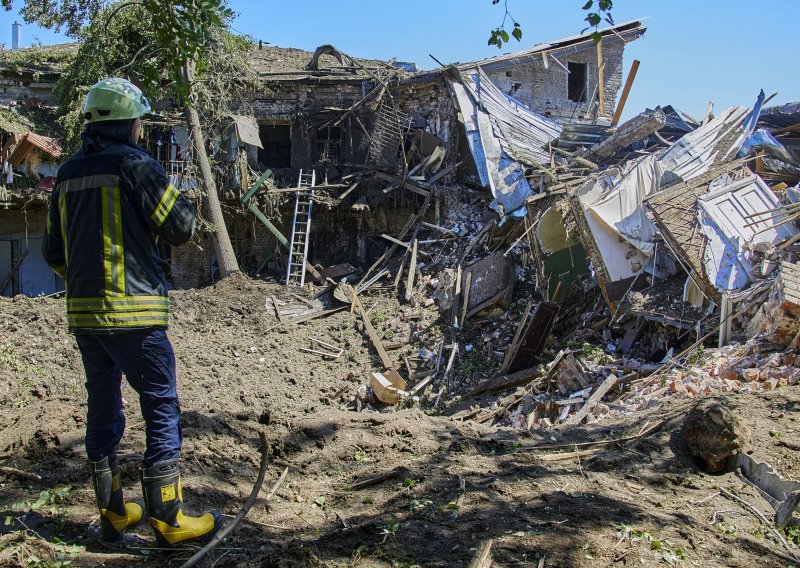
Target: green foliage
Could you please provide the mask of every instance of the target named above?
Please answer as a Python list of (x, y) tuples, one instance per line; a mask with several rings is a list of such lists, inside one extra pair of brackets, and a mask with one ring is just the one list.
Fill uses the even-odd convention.
[(15, 351), (11, 345), (0, 345), (0, 364), (6, 365), (12, 373), (18, 373), (24, 375), (32, 375), (36, 377), (40, 377), (44, 375), (45, 371), (43, 367), (28, 362)]
[[(28, 500), (11, 504), (11, 510), (15, 512), (24, 512), (39, 511), (44, 509), (49, 509), (50, 514), (59, 515), (64, 513), (63, 506), (70, 493), (70, 487), (60, 487), (41, 491), (36, 501)], [(13, 523), (13, 518), (6, 517), (5, 524), (9, 525)]]
[[(597, 44), (603, 39), (599, 29), (600, 24), (604, 21), (611, 25), (614, 25), (613, 19), (611, 11), (613, 8), (613, 0), (588, 0), (581, 8), (588, 12), (584, 20), (590, 25), (581, 32), (593, 27), (592, 37)], [(511, 15), (508, 9), (508, 0), (503, 0), (505, 11), (501, 25), (490, 31), (490, 35), (488, 41), (488, 45), (494, 45), (499, 49), (513, 37), (519, 42), (522, 38), (522, 26)], [(506, 31), (506, 24), (507, 20), (511, 20), (513, 27), (510, 34)], [(493, 5), (499, 4), (501, 0), (492, 0)]]
[[(176, 26), (175, 18), (151, 11), (146, 4), (116, 2), (96, 14), (87, 25), (76, 33), (81, 43), (74, 60), (55, 88), (60, 101), (60, 121), (65, 130), (65, 149), (72, 152), (80, 146), (83, 123), (80, 111), (89, 87), (104, 77), (119, 76), (133, 80), (151, 100), (160, 100), (173, 93), (185, 102), (189, 86), (180, 75), (184, 59), (178, 59), (179, 49), (164, 37), (164, 26)], [(211, 17), (199, 12), (197, 17), (205, 23), (199, 26), (187, 21), (187, 30), (179, 29), (173, 38), (181, 42), (181, 56), (188, 54), (197, 60), (196, 80), (192, 87), (195, 105), (209, 126), (214, 126), (229, 113), (234, 93), (254, 82), (256, 77), (247, 60), (247, 53), (253, 44), (251, 38), (230, 33), (225, 26), (230, 11), (220, 9), (219, 13)], [(190, 44), (192, 40), (204, 41), (202, 52), (193, 49)], [(175, 11), (181, 21), (186, 19), (185, 3)], [(202, 26), (217, 26), (209, 29)], [(212, 9), (206, 4), (204, 9)]]
[(381, 528), (380, 533), (383, 537), (381, 542), (385, 543), (390, 536), (394, 538), (399, 529), (400, 524), (396, 517), (392, 516), (391, 520), (386, 525)]
[(463, 352), (460, 357), (459, 371), (465, 375), (476, 375), (484, 377), (493, 373), (499, 366), (499, 362), (496, 358), (487, 356), (484, 352), (477, 350)]
[(800, 545), (800, 525), (791, 525), (786, 527), (783, 531), (785, 536), (790, 542), (794, 542), (796, 545)]
[(152, 19), (142, 6), (130, 6), (120, 10), (118, 3), (112, 6), (98, 13), (89, 25), (77, 32), (81, 43), (73, 63), (59, 80), (55, 90), (60, 102), (59, 112), (61, 123), (65, 130), (65, 148), (72, 152), (80, 146), (83, 120), (80, 112), (89, 87), (106, 76), (125, 76), (137, 84), (150, 99), (162, 98), (168, 92), (162, 87), (166, 62), (153, 47), (155, 38), (152, 32)]
[(642, 542), (648, 544), (652, 552), (653, 550), (655, 559), (663, 561), (670, 565), (674, 565), (686, 559), (684, 550), (676, 547), (673, 543), (665, 539), (659, 539), (648, 532), (624, 524), (619, 527), (617, 535), (620, 540), (629, 540), (632, 542)]
[[(227, 27), (234, 14), (224, 0), (144, 0), (107, 2), (103, 0), (17, 0), (23, 5), (21, 12), (26, 21), (65, 32), (81, 42), (77, 52), (53, 54), (43, 50), (38, 57), (50, 59), (54, 64), (66, 66), (70, 57), (75, 55), (55, 89), (60, 101), (61, 124), (66, 129), (65, 150), (70, 151), (78, 148), (83, 127), (80, 110), (88, 88), (103, 77), (120, 76), (136, 83), (151, 100), (159, 100), (170, 94), (187, 104), (191, 91), (193, 103), (209, 126), (231, 110), (232, 95), (239, 89), (254, 82), (256, 76), (247, 62), (246, 53), (253, 45), (252, 38), (232, 35)], [(186, 62), (194, 63), (194, 82), (190, 85), (184, 73)], [(20, 65), (13, 57), (0, 52), (0, 64)], [(13, 0), (0, 0), (7, 9), (12, 8)], [(23, 50), (26, 55), (33, 50)]]
[(706, 354), (705, 348), (701, 345), (689, 354), (686, 358), (685, 364), (688, 366), (693, 366), (697, 364), (705, 358)]
[[(508, 0), (504, 0), (505, 13), (501, 25), (490, 32), (490, 36), (487, 42), (490, 45), (495, 45), (498, 49), (502, 48), (503, 44), (508, 43), (511, 36), (519, 42), (522, 38), (522, 30), (521, 26), (511, 15), (508, 10)], [(510, 35), (505, 29), (506, 23), (509, 18), (513, 24), (513, 28)], [(500, 0), (492, 0), (492, 4), (495, 5), (499, 4)]]
[[(611, 12), (613, 5), (613, 0), (589, 0), (581, 8), (588, 12), (585, 20), (589, 25), (593, 29), (592, 36), (596, 44), (602, 40), (602, 36), (599, 30), (599, 25), (604, 21), (613, 26), (614, 24)], [(596, 11), (590, 11), (595, 8), (595, 1), (597, 4)], [(583, 32), (590, 28), (584, 28)]]

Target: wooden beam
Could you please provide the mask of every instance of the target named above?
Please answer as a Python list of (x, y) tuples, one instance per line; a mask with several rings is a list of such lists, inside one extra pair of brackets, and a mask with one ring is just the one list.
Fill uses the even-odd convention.
[(409, 302), (412, 296), (415, 276), (417, 263), (418, 241), (414, 238), (412, 249), (405, 292), (405, 300)]
[(386, 351), (378, 334), (372, 325), (366, 312), (366, 311), (354, 292), (352, 301), (353, 301), (358, 309), (362, 319), (363, 324), (369, 338), (377, 351), (383, 365), (387, 369), (394, 369), (394, 364)]
[(596, 389), (591, 396), (578, 411), (567, 420), (564, 424), (571, 425), (577, 425), (585, 419), (588, 414), (600, 401), (604, 395), (616, 385), (618, 381), (618, 377), (612, 374), (598, 387)]
[(628, 98), (631, 88), (639, 68), (640, 62), (639, 60), (634, 60), (632, 64), (618, 104), (610, 124), (614, 126), (618, 123)]
[(605, 102), (604, 79), (604, 66), (602, 46), (602, 39), (596, 43), (598, 70), (598, 79), (599, 115), (602, 116), (605, 114)]

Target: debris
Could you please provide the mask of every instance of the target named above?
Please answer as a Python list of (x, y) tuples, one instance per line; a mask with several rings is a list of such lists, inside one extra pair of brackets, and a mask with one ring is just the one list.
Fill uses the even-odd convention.
[(8, 476), (30, 481), (41, 481), (42, 477), (37, 474), (20, 470), (19, 469), (7, 466), (0, 466), (0, 475)]
[(344, 353), (344, 349), (330, 344), (314, 338), (309, 338), (309, 341), (320, 346), (325, 350), (315, 349), (311, 349), (300, 347), (299, 350), (305, 352), (317, 354), (326, 357), (336, 359), (340, 357)]
[(494, 541), (493, 539), (488, 539), (482, 542), (469, 564), (467, 568), (491, 568), (493, 563), (492, 556), (492, 548)]
[(350, 491), (356, 491), (370, 487), (386, 481), (406, 472), (407, 471), (404, 467), (400, 466), (388, 472), (356, 482), (349, 486)]
[(512, 356), (508, 367), (509, 371), (514, 372), (531, 365), (538, 356), (543, 352), (560, 308), (558, 304), (547, 302), (542, 302), (538, 306), (526, 326), (521, 341)]
[(588, 414), (601, 400), (618, 382), (618, 378), (612, 374), (593, 392), (591, 397), (585, 402), (578, 412), (571, 416), (565, 423), (569, 425), (575, 425), (579, 424), (585, 419)]
[(793, 512), (800, 502), (800, 482), (785, 479), (769, 464), (756, 462), (753, 458), (744, 452), (740, 452), (736, 457), (735, 466), (748, 481), (758, 490), (761, 495), (775, 509), (775, 524), (778, 529), (783, 529), (789, 524)]
[(406, 385), (405, 381), (395, 370), (391, 370), (384, 373), (379, 373), (375, 372), (371, 373), (370, 387), (381, 402), (392, 405), (396, 404), (404, 397), (411, 396), (405, 391)]

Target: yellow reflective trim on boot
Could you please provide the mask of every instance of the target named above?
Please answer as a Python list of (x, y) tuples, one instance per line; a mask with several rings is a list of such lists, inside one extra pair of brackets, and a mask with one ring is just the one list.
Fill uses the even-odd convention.
[(127, 502), (125, 505), (126, 516), (123, 516), (107, 509), (99, 509), (100, 513), (104, 519), (106, 519), (117, 532), (121, 533), (128, 527), (136, 524), (141, 520), (143, 513), (142, 508), (137, 503)]
[(176, 515), (175, 521), (178, 526), (173, 526), (152, 517), (149, 518), (149, 522), (154, 529), (162, 536), (165, 541), (171, 545), (175, 545), (183, 542), (200, 538), (212, 532), (215, 528), (215, 523), (214, 518), (210, 513), (206, 513), (199, 517), (192, 517), (184, 515), (180, 509)]

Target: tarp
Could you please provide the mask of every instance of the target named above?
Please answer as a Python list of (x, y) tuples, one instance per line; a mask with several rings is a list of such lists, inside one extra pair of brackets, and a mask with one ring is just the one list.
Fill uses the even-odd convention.
[(653, 252), (653, 238), (657, 232), (655, 227), (647, 215), (643, 203), (644, 199), (658, 191), (663, 170), (655, 154), (650, 154), (636, 161), (630, 169), (616, 183), (612, 190), (604, 194), (593, 202), (588, 204), (588, 208), (627, 241), (648, 256)]
[(263, 148), (260, 138), (258, 125), (254, 117), (242, 115), (234, 115), (233, 117), (238, 138), (241, 142), (255, 146), (259, 148)]

